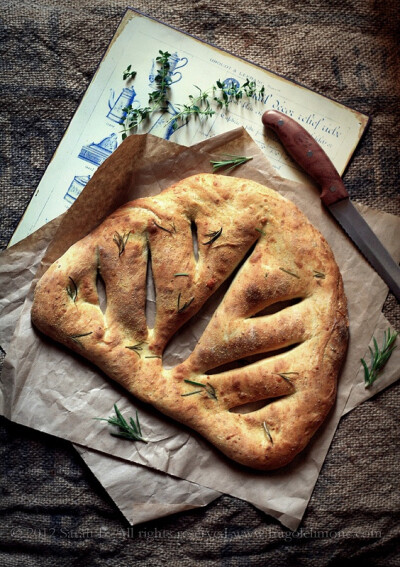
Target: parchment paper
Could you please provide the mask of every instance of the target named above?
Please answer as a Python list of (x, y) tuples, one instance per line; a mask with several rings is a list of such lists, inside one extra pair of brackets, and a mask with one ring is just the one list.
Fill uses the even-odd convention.
[[(79, 445), (73, 445), (87, 465), (108, 493), (130, 524), (134, 525), (193, 508), (205, 506), (221, 494), (216, 491), (199, 485), (143, 466), (107, 455)], [(2, 253), (0, 257), (0, 311), (1, 315), (0, 334), (0, 344), (4, 351), (7, 350), (35, 275), (49, 243), (53, 238), (63, 218), (62, 214), (22, 241)], [(0, 403), (3, 388), (0, 380)]]
[[(149, 136), (131, 137), (130, 148), (132, 152), (129, 170), (104, 194), (106, 188), (89, 183), (73, 207), (66, 213), (46, 254), (45, 264), (54, 260), (71, 244), (88, 232), (121, 203), (138, 196), (157, 192), (171, 183), (198, 171), (210, 171), (210, 160), (224, 153), (252, 155), (254, 159), (235, 171), (236, 176), (250, 178), (269, 186), (296, 202), (329, 241), (342, 272), (349, 304), (351, 340), (348, 355), (340, 378), (337, 401), (334, 409), (307, 449), (285, 468), (271, 473), (252, 472), (235, 465), (195, 434), (161, 417), (110, 382), (101, 372), (66, 349), (36, 335), (30, 324), (31, 293), (23, 306), (15, 333), (9, 345), (2, 378), (1, 411), (8, 418), (43, 431), (63, 437), (83, 447), (155, 469), (246, 500), (275, 517), (289, 528), (296, 529), (300, 522), (341, 415), (345, 409), (356, 378), (360, 380), (360, 361), (380, 319), (382, 305), (387, 293), (387, 287), (358, 252), (322, 206), (315, 187), (287, 181), (279, 178), (271, 168), (262, 153), (243, 129), (237, 129), (187, 149)], [(146, 445), (125, 443), (107, 434), (102, 422), (92, 422), (92, 418), (109, 416), (115, 402), (124, 413), (131, 414), (134, 406), (139, 409), (143, 431), (151, 442)], [(395, 236), (399, 229), (400, 218), (363, 208), (367, 220), (395, 258), (399, 260), (400, 252)], [(389, 379), (391, 383), (397, 378), (396, 374)], [(357, 389), (356, 404), (361, 396)]]

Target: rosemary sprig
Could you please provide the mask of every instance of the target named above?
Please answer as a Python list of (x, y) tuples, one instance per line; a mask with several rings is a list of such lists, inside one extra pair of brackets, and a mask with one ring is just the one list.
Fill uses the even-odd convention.
[(66, 290), (68, 295), (73, 301), (75, 303), (77, 298), (78, 290), (77, 286), (74, 280), (69, 276), (69, 280), (71, 281), (71, 285), (67, 285)]
[[(184, 382), (193, 385), (200, 387), (204, 389), (208, 395), (210, 397), (216, 400), (217, 400), (217, 397), (215, 388), (208, 382), (205, 384), (187, 379), (185, 379)], [(186, 394), (182, 394), (182, 396), (186, 396), (195, 394), (200, 393), (203, 391), (201, 390), (197, 390)]]
[(282, 267), (279, 268), (279, 269), (284, 272), (298, 279), (300, 279), (300, 276), (295, 273), (288, 270)]
[(114, 409), (116, 416), (111, 416), (108, 418), (94, 418), (100, 421), (105, 421), (111, 425), (118, 427), (118, 432), (112, 432), (111, 435), (118, 437), (135, 441), (140, 441), (146, 443), (148, 442), (143, 438), (137, 410), (136, 411), (136, 421), (131, 417), (128, 424), (124, 417), (122, 415), (116, 404), (114, 404)]
[(315, 278), (325, 279), (325, 273), (314, 270), (313, 269), (314, 275)]
[(270, 442), (273, 444), (273, 440), (269, 430), (267, 426), (265, 420), (263, 423), (263, 427), (265, 432), (268, 437)]
[(178, 294), (177, 307), (177, 312), (180, 313), (184, 312), (191, 304), (194, 300), (194, 297), (193, 297), (182, 305), (180, 303), (181, 297), (181, 293)]
[(138, 343), (136, 345), (128, 346), (124, 347), (135, 352), (139, 357), (140, 358), (141, 356), (140, 351), (144, 350), (143, 349), (142, 345), (145, 343), (142, 342)]
[(364, 359), (360, 359), (364, 369), (364, 374), (365, 388), (369, 388), (378, 377), (379, 374), (388, 361), (392, 353), (397, 346), (394, 343), (399, 333), (395, 331), (392, 335), (390, 328), (384, 334), (381, 350), (378, 345), (377, 341), (374, 336), (373, 339), (374, 349), (368, 346), (370, 353), (371, 359), (369, 368)]
[(89, 332), (85, 333), (72, 335), (69, 335), (69, 337), (72, 341), (76, 343), (83, 348), (84, 348), (83, 344), (80, 340), (80, 338), (88, 336), (92, 334), (94, 332)]
[(231, 171), (235, 168), (253, 159), (253, 157), (239, 156), (234, 155), (230, 154), (222, 154), (228, 159), (222, 159), (222, 155), (220, 160), (210, 161), (210, 162), (213, 167), (214, 172), (222, 168), (229, 168), (225, 170), (225, 174)]
[(130, 234), (130, 230), (129, 232), (125, 234), (125, 233), (121, 236), (116, 230), (114, 233), (113, 240), (116, 244), (118, 248), (119, 256), (120, 258), (121, 254), (125, 251), (126, 244), (128, 240)]
[(209, 240), (205, 242), (201, 243), (204, 245), (209, 245), (213, 243), (221, 236), (223, 228), (221, 227), (218, 231), (210, 232), (204, 235), (209, 238)]
[(137, 72), (135, 71), (131, 71), (131, 65), (128, 65), (127, 69), (123, 72), (123, 80), (132, 79), (134, 79), (137, 74)]

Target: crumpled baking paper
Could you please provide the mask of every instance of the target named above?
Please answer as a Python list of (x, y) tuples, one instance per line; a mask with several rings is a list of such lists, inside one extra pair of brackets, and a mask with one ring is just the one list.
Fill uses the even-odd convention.
[[(138, 401), (112, 382), (91, 364), (63, 347), (37, 334), (32, 328), (30, 321), (32, 289), (22, 307), (13, 337), (8, 345), (0, 389), (0, 411), (9, 419), (69, 440), (82, 448), (81, 453), (95, 464), (96, 472), (114, 492), (112, 498), (121, 503), (125, 490), (112, 483), (108, 459), (112, 458), (138, 465), (141, 472), (151, 469), (182, 479), (200, 491), (205, 487), (211, 491), (199, 497), (204, 504), (222, 492), (246, 500), (277, 519), (290, 529), (296, 529), (300, 523), (341, 415), (349, 408), (361, 402), (379, 389), (382, 382), (378, 381), (369, 392), (357, 385), (364, 382), (359, 364), (378, 324), (382, 325), (381, 309), (387, 293), (386, 286), (321, 205), (317, 189), (311, 183), (301, 184), (282, 179), (273, 170), (257, 146), (243, 129), (239, 128), (186, 149), (149, 135), (131, 137), (132, 165), (121, 186), (110, 187), (105, 195), (98, 194), (105, 189), (89, 182), (75, 204), (62, 218), (45, 256), (42, 271), (74, 242), (91, 230), (117, 206), (130, 199), (143, 195), (156, 193), (170, 184), (193, 173), (211, 171), (210, 161), (224, 153), (253, 156), (253, 160), (235, 170), (235, 176), (249, 178), (275, 189), (298, 205), (330, 243), (341, 270), (348, 299), (351, 337), (348, 354), (340, 378), (336, 404), (326, 421), (305, 450), (289, 465), (277, 471), (262, 473), (244, 469), (226, 458), (196, 434), (172, 422)], [(137, 407), (148, 444), (127, 443), (107, 434), (107, 425), (92, 419), (111, 415), (114, 402), (125, 413), (130, 416)], [(360, 211), (397, 261), (400, 256), (400, 250), (395, 236), (399, 229), (400, 218), (363, 207)], [(175, 340), (175, 359), (186, 357), (179, 344), (193, 349), (193, 334)], [(387, 380), (390, 384), (399, 377), (396, 368)], [(156, 472), (153, 487), (156, 491), (159, 476)], [(166, 514), (159, 505), (159, 516)], [(102, 453), (108, 456), (102, 463)]]

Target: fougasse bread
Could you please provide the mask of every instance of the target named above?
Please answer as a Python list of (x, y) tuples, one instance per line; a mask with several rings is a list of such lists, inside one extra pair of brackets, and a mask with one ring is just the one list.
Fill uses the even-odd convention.
[[(306, 446), (329, 412), (335, 400), (338, 377), (348, 343), (347, 307), (341, 275), (329, 245), (296, 206), (273, 190), (250, 180), (214, 174), (198, 174), (179, 181), (158, 195), (129, 202), (117, 210), (90, 234), (76, 243), (48, 269), (37, 284), (32, 311), (32, 321), (40, 331), (87, 358), (136, 397), (196, 431), (231, 459), (248, 467), (264, 470), (276, 469), (289, 463)], [(230, 285), (190, 356), (172, 369), (163, 368), (163, 353), (168, 343), (180, 327), (199, 312), (205, 303), (229, 277)], [(153, 328), (149, 328), (146, 316), (146, 282), (151, 265), (156, 297), (156, 314)], [(105, 287), (106, 307), (99, 304), (99, 278)]]

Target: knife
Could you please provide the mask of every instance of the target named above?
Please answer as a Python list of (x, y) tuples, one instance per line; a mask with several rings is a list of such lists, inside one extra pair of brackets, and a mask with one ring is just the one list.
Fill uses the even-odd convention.
[(321, 187), (321, 200), (342, 227), (371, 265), (385, 282), (398, 300), (400, 302), (400, 268), (360, 214), (352, 203), (340, 176), (329, 158), (322, 148), (306, 130), (294, 120), (283, 113), (273, 110), (267, 110), (262, 117), (263, 124), (275, 132), (290, 155)]

